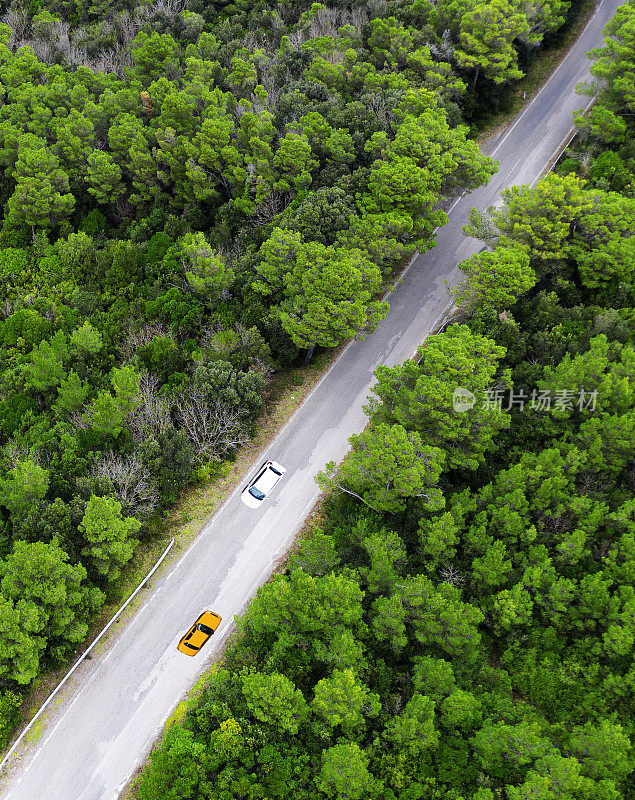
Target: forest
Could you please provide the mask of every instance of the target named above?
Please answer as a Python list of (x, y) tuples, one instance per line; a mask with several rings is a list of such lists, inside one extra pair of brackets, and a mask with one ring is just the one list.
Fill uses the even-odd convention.
[[(0, 746), (9, 742), (25, 691), (42, 672), (68, 662), (138, 546), (188, 483), (204, 481), (252, 435), (273, 373), (374, 329), (389, 309), (378, 298), (407, 255), (434, 246), (434, 229), (446, 220), (439, 202), (487, 182), (497, 165), (480, 154), (473, 135), (484, 114), (503, 106), (509, 89), (567, 18), (569, 3), (370, 1), (359, 5), (279, 2), (95, 3), (14, 0), (3, 4), (0, 28), (0, 572)], [(561, 183), (547, 183), (543, 199), (557, 232), (541, 247), (531, 231), (519, 232), (536, 211), (527, 192), (508, 202), (522, 220), (474, 218), (474, 230), (492, 249), (466, 268), (465, 304), (470, 321), (442, 339), (469, 363), (483, 347), (500, 368), (487, 374), (515, 388), (588, 368), (564, 357), (608, 358), (617, 396), (628, 377), (629, 289), (628, 206), (634, 161), (629, 130), (633, 93), (627, 82), (632, 2), (615, 22), (615, 39), (628, 51), (596, 56), (597, 77), (609, 86), (590, 118), (580, 122), (588, 149), (573, 156)], [(336, 496), (316, 552), (333, 546), (333, 567), (301, 579), (357, 582), (359, 618), (343, 636), (359, 654), (370, 602), (396, 603), (394, 593), (364, 584), (364, 547), (337, 540), (332, 530), (369, 524), (404, 550), (397, 564), (405, 578), (421, 574), (408, 533), (416, 516), (454, 513), (453, 487), (465, 484), (475, 498), (494, 478), (494, 456), (531, 442), (531, 416), (505, 427), (514, 413), (463, 419), (464, 431), (455, 435), (438, 419), (439, 441), (392, 414), (388, 388), (372, 409), (374, 437), (425, 455), (402, 477), (430, 494), (430, 509), (419, 511), (424, 493), (389, 489), (378, 497), (363, 485), (365, 441), (355, 444), (351, 461), (323, 479), (365, 498), (350, 505)], [(267, 757), (247, 748), (236, 762), (194, 769), (203, 782), (248, 781), (259, 793), (256, 765)], [(284, 662), (268, 667), (258, 661), (264, 639), (243, 666), (304, 687), (292, 689), (297, 702), (321, 671), (309, 659), (304, 679)], [(308, 736), (297, 764), (308, 787), (324, 738), (305, 717), (294, 734)], [(554, 413), (546, 432), (544, 414), (533, 428), (575, 449), (574, 419)], [(381, 680), (368, 674), (361, 696), (380, 725)], [(269, 725), (241, 707), (236, 713), (249, 736), (275, 738)], [(545, 306), (538, 316), (527, 306), (526, 319), (546, 321), (522, 346), (523, 302)], [(620, 597), (612, 630), (628, 624), (627, 596)], [(492, 632), (474, 615), (480, 646), (494, 648)], [(621, 428), (622, 449), (611, 455), (616, 482), (629, 440)], [(392, 668), (404, 674), (411, 668), (406, 641)], [(370, 730), (357, 744), (366, 770), (370, 765)], [(591, 415), (597, 448), (604, 448), (605, 423)], [(507, 278), (487, 284), (489, 257)], [(548, 375), (530, 347), (549, 348)], [(209, 734), (184, 728), (182, 734), (197, 747)], [(604, 515), (621, 514), (617, 487)], [(210, 732), (234, 717), (210, 714)], [(477, 603), (466, 588), (449, 603)], [(365, 670), (343, 661), (357, 684)], [(609, 418), (627, 414), (625, 395)], [(241, 701), (234, 677), (225, 686)], [(434, 570), (429, 585), (446, 586)], [(456, 538), (457, 560), (467, 558)], [(389, 787), (379, 772), (375, 785)]]
[(373, 0), (353, 6), (242, 0), (237, 4), (157, 0), (153, 3), (15, 0), (0, 7), (0, 695), (0, 747), (8, 744), (25, 692), (42, 673), (66, 664), (80, 646), (106, 599), (118, 598), (118, 583), (140, 540), (151, 537), (184, 487), (209, 478), (254, 433), (272, 375), (376, 327), (389, 308), (378, 299), (408, 254), (434, 245), (434, 228), (445, 221), (441, 201), (487, 182), (497, 165), (480, 153), (473, 135), (484, 107), (496, 111), (546, 38), (556, 36), (570, 10), (567, 1), (517, 7), (504, 0), (479, 5), (463, 0), (441, 3)]
[[(444, 332), (427, 338), (412, 361), (376, 370), (377, 382), (367, 407), (369, 427), (351, 439), (351, 451), (340, 465), (330, 464), (317, 480), (328, 491), (319, 518), (281, 572), (262, 587), (237, 625), (238, 634), (183, 721), (170, 726), (140, 779), (137, 798), (354, 800), (627, 800), (635, 795), (635, 665), (635, 533), (634, 400), (635, 143), (633, 136), (635, 41), (635, 3), (623, 5), (605, 30), (607, 44), (591, 54), (597, 84), (579, 89), (599, 94), (590, 116), (579, 119), (580, 135), (559, 166), (533, 188), (519, 185), (503, 192), (503, 206), (473, 212), (465, 233), (486, 246), (460, 266), (466, 277), (453, 291), (462, 316)], [(455, 407), (457, 387), (467, 405)]]

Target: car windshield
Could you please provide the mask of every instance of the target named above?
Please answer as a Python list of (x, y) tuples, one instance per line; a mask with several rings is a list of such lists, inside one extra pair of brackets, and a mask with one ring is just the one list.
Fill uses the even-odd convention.
[(210, 635), (213, 633), (212, 629), (205, 625), (201, 623), (200, 622), (197, 629), (205, 634)]
[(259, 500), (263, 500), (265, 498), (265, 494), (258, 489), (254, 486), (253, 486), (249, 489), (249, 493), (254, 497)]

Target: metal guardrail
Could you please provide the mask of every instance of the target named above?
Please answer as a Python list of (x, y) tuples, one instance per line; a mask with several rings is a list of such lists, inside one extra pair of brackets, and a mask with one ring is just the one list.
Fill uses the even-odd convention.
[(173, 546), (175, 541), (173, 536), (168, 545), (157, 562), (103, 629), (79, 658), (45, 701), (10, 748), (0, 763), (0, 772), (9, 759), (15, 752), (35, 723), (42, 715), (59, 692), (82, 662), (90, 653), (120, 616), (159, 567)]
[[(41, 717), (52, 701), (82, 662), (86, 658), (132, 601), (144, 585), (161, 564), (174, 544), (173, 536), (167, 547), (155, 565), (108, 623), (56, 687), (24, 729), (0, 762), (0, 772), (9, 760), (37, 720)], [(533, 182), (533, 186), (546, 174), (552, 171), (560, 157), (578, 132), (575, 125), (563, 139), (543, 173)], [(431, 329), (431, 333), (438, 327), (437, 333), (443, 332), (448, 325), (455, 321), (452, 315), (456, 301), (452, 300), (438, 317)], [(409, 260), (405, 270), (407, 270), (419, 253), (415, 251)], [(595, 100), (593, 99), (581, 110), (586, 113)], [(391, 286), (385, 293), (384, 298), (394, 290), (395, 286)], [(454, 199), (456, 203), (458, 197)]]

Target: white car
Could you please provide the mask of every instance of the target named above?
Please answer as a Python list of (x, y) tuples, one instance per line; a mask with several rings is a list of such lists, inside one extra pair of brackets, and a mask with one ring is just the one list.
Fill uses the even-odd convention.
[(259, 507), (266, 497), (286, 472), (285, 468), (275, 461), (269, 460), (263, 464), (255, 477), (241, 494), (241, 498), (246, 505), (255, 509)]

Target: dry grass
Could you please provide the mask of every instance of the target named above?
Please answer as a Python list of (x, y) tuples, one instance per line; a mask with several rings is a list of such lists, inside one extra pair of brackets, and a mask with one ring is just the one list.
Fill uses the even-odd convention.
[[(485, 152), (488, 146), (531, 99), (560, 63), (576, 40), (593, 12), (595, 5), (594, 0), (582, 0), (579, 10), (571, 26), (559, 46), (544, 50), (540, 58), (534, 62), (523, 80), (516, 85), (512, 94), (512, 101), (508, 110), (492, 119), (480, 133), (478, 139)], [(325, 495), (322, 494), (309, 514), (286, 555), (278, 565), (276, 573), (285, 569), (289, 559), (299, 548), (301, 541), (319, 527), (324, 515), (324, 505)], [(166, 730), (173, 724), (184, 719), (188, 709), (194, 705), (210, 678), (222, 663), (222, 656), (210, 669), (203, 674), (193, 691), (186, 700), (182, 701), (166, 725)], [(142, 766), (121, 795), (119, 800), (138, 800), (138, 788)], [(275, 407), (282, 410), (283, 418), (279, 425), (271, 429), (270, 435), (280, 428), (299, 404), (293, 405), (294, 397), (287, 398), (292, 404), (291, 413), (284, 414), (285, 397), (281, 394)], [(324, 363), (321, 372), (337, 357), (338, 353), (324, 357)], [(226, 648), (231, 645), (237, 632), (233, 633), (226, 644)], [(248, 452), (259, 439), (244, 448)], [(264, 426), (259, 433), (259, 436), (267, 431)], [(290, 384), (289, 376), (286, 376), (286, 384)], [(160, 738), (154, 746), (160, 745)], [(312, 385), (317, 381), (317, 375)]]
[[(198, 680), (185, 699), (180, 702), (165, 723), (164, 729), (158, 742), (160, 742), (166, 731), (174, 725), (183, 722), (188, 711), (196, 704), (212, 675), (217, 672), (220, 667), (220, 663), (216, 662), (211, 669), (205, 672)], [(145, 767), (145, 763), (136, 770), (133, 776), (120, 795), (118, 800), (137, 800), (138, 796), (138, 787), (142, 771)]]
[[(196, 706), (198, 700), (207, 685), (222, 666), (225, 651), (232, 646), (240, 634), (235, 628), (225, 642), (223, 649), (212, 666), (202, 674), (186, 698), (179, 703), (174, 711), (167, 720), (161, 735), (154, 745), (153, 750), (159, 748), (166, 731), (175, 724), (183, 722), (189, 710)], [(303, 524), (286, 554), (277, 564), (272, 576), (285, 570), (292, 555), (299, 550), (301, 541), (319, 527), (324, 515), (324, 502), (326, 498), (326, 493), (322, 493), (305, 519)], [(119, 800), (138, 800), (138, 788), (142, 773), (148, 761), (148, 758), (137, 770), (120, 795)]]
[[(237, 452), (235, 461), (223, 463), (216, 476), (205, 485), (197, 484), (186, 489), (161, 525), (155, 527), (152, 535), (140, 543), (135, 552), (134, 560), (124, 570), (107, 604), (93, 621), (86, 639), (76, 651), (77, 656), (85, 650), (157, 562), (173, 535), (176, 543), (152, 580), (158, 579), (174, 565), (198, 535), (211, 516), (226, 499), (262, 451), (289, 419), (339, 353), (339, 351), (317, 355), (310, 365), (276, 375), (269, 387), (266, 407), (257, 422), (257, 435)], [(32, 718), (73, 664), (75, 655), (66, 664), (39, 677), (26, 694), (22, 707), (20, 722), (15, 732), (16, 737)], [(145, 601), (151, 587), (148, 583), (91, 653), (90, 658), (97, 658), (109, 647), (119, 631)], [(46, 712), (27, 737), (28, 742), (37, 739), (45, 726), (49, 712)], [(66, 695), (63, 689), (50, 710), (57, 708)]]
[[(116, 594), (92, 623), (88, 636), (77, 653), (83, 651), (135, 589), (159, 558), (173, 535), (175, 539), (175, 545), (157, 573), (158, 578), (177, 561), (198, 535), (209, 518), (227, 498), (261, 452), (290, 418), (322, 375), (338, 356), (343, 346), (338, 350), (318, 355), (310, 365), (276, 375), (272, 383), (265, 410), (258, 421), (258, 432), (255, 438), (239, 450), (235, 462), (223, 464), (214, 479), (206, 485), (194, 485), (185, 490), (162, 525), (154, 530), (154, 535), (142, 542), (135, 551), (134, 561), (125, 568), (116, 587)], [(479, 133), (478, 140), (485, 152), (503, 130), (548, 78), (565, 56), (585, 26), (595, 7), (594, 0), (581, 0), (579, 11), (559, 46), (543, 50), (541, 56), (533, 62), (525, 77), (514, 86), (511, 103), (508, 110), (495, 116)], [(71, 658), (68, 663), (39, 677), (25, 696), (16, 736), (35, 714), (74, 662)], [(278, 569), (284, 569), (290, 555), (297, 549), (299, 541), (318, 524), (322, 513), (321, 498), (308, 517), (294, 544)], [(181, 702), (169, 720), (167, 727), (185, 716), (187, 709), (201, 692), (212, 671), (203, 675), (187, 699)], [(150, 586), (145, 586), (118, 621), (124, 625), (145, 600)], [(95, 658), (110, 646), (119, 629), (115, 625), (93, 652)], [(45, 728), (46, 714), (27, 737), (28, 741), (36, 740)], [(121, 796), (121, 800), (135, 800), (136, 777)], [(63, 698), (63, 692), (52, 707), (57, 707)]]

